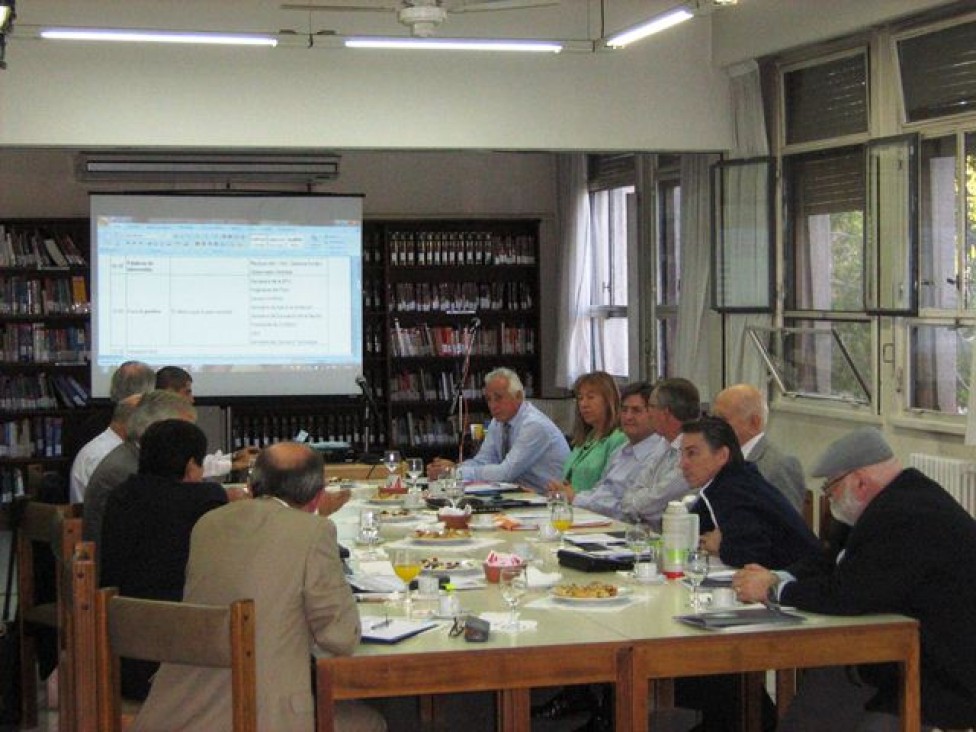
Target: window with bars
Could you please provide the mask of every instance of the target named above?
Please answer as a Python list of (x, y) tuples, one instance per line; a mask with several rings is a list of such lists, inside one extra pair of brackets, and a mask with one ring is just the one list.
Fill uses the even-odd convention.
[(788, 71), (783, 74), (783, 90), (786, 144), (793, 145), (842, 137), (868, 131), (868, 62), (866, 53), (862, 51), (840, 58)]
[(906, 120), (911, 123), (976, 112), (976, 20), (936, 30), (900, 39), (897, 43), (897, 52)]

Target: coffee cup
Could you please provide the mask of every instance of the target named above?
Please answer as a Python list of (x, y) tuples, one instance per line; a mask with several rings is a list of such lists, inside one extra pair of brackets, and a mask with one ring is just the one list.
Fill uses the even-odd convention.
[(726, 608), (734, 606), (736, 602), (736, 597), (735, 592), (732, 588), (724, 587), (719, 587), (712, 590), (712, 606), (718, 608)]

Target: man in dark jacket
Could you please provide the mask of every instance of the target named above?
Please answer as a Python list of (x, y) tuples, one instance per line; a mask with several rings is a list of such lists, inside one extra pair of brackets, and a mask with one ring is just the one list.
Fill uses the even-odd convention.
[[(737, 574), (733, 583), (741, 600), (752, 601), (772, 598), (803, 610), (831, 614), (900, 613), (917, 619), (920, 625), (922, 718), (925, 724), (948, 728), (970, 728), (976, 721), (976, 522), (944, 489), (915, 469), (903, 469), (880, 432), (872, 428), (861, 428), (832, 443), (813, 468), (812, 475), (827, 478), (823, 488), (835, 518), (853, 527), (835, 564), (809, 560), (790, 567), (787, 572), (772, 572), (761, 566), (748, 566)], [(861, 668), (861, 676), (876, 689), (863, 714), (876, 729), (893, 722), (898, 708), (897, 671), (891, 664)], [(838, 684), (830, 692), (831, 703), (839, 706), (844, 696), (853, 697), (858, 689)], [(820, 729), (804, 723), (802, 729)]]
[(748, 563), (755, 563), (778, 569), (786, 567), (806, 557), (818, 556), (820, 549), (818, 540), (780, 491), (767, 482), (753, 465), (744, 460), (735, 432), (725, 420), (712, 416), (684, 423), (680, 467), (689, 485), (699, 490), (699, 496), (691, 511), (699, 515), (702, 546), (728, 566), (741, 567)]

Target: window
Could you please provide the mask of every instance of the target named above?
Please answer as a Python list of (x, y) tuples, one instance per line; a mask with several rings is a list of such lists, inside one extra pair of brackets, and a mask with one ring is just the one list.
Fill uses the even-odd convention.
[(909, 326), (910, 351), (909, 404), (913, 409), (928, 410), (951, 414), (967, 414), (971, 381), (973, 341), (976, 336), (976, 324), (969, 325), (929, 323), (915, 323)]
[(865, 161), (863, 148), (859, 146), (821, 153), (792, 156), (786, 162), (787, 200), (787, 252), (789, 288), (787, 309), (848, 312), (864, 311), (864, 260)]
[(678, 376), (673, 367), (677, 326), (677, 310), (680, 286), (680, 254), (681, 186), (678, 178), (668, 178), (658, 183), (658, 246), (657, 293), (656, 310), (658, 339), (657, 348), (659, 369), (656, 377), (669, 377)]
[(592, 322), (593, 366), (616, 376), (627, 377), (629, 372), (628, 303), (627, 275), (628, 271), (628, 201), (634, 192), (633, 185), (590, 193), (591, 213), (597, 245), (594, 250), (594, 268), (598, 292), (591, 308)]
[(897, 42), (901, 86), (907, 122), (915, 122), (974, 112), (976, 108), (976, 20), (901, 39)]
[(785, 138), (787, 146), (863, 133), (868, 131), (867, 56), (862, 50), (850, 55), (788, 71), (783, 76), (783, 90), (785, 125)]

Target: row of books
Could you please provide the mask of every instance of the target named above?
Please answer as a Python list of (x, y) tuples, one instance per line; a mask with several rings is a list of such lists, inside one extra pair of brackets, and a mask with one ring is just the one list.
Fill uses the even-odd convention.
[(390, 334), (390, 352), (394, 357), (417, 356), (457, 357), (464, 356), (467, 342), (471, 339), (471, 354), (478, 356), (509, 355), (531, 355), (535, 353), (536, 345), (535, 329), (528, 327), (514, 327), (501, 323), (496, 326), (479, 328), (472, 336), (467, 329), (450, 326), (431, 326), (426, 324), (410, 327), (402, 327), (396, 319)]
[[(455, 397), (460, 374), (449, 370), (439, 370), (421, 369), (403, 370), (391, 376), (389, 390), (390, 402), (449, 401)], [(469, 373), (461, 391), (464, 398), (471, 400), (481, 399), (484, 382), (489, 370), (474, 370)], [(530, 372), (522, 375), (525, 396), (530, 397), (534, 395), (534, 376)]]
[[(361, 444), (363, 439), (365, 411), (356, 413), (348, 412), (325, 415), (255, 416), (235, 416), (232, 421), (232, 441), (235, 449), (250, 446), (264, 447), (279, 442), (292, 440), (302, 431), (308, 433), (308, 442), (345, 442), (351, 445)], [(385, 444), (385, 428), (377, 422), (375, 415), (371, 415), (368, 422), (371, 432), (371, 440), (374, 445)]]
[(62, 457), (62, 436), (64, 420), (60, 417), (46, 416), (44, 417), (33, 417), (0, 423), (0, 458)]
[(51, 374), (41, 373), (34, 375), (0, 376), (0, 409), (9, 410), (35, 410), (84, 407), (88, 403), (89, 391), (72, 376), (67, 374)]
[(15, 361), (29, 363), (84, 363), (90, 356), (89, 347), (90, 339), (87, 326), (71, 327), (51, 327), (41, 323), (11, 323), (0, 327), (0, 358), (5, 361)]
[(455, 447), (458, 443), (458, 431), (454, 420), (450, 420), (427, 414), (419, 415), (409, 412), (405, 415), (393, 419), (392, 426), (392, 433), (393, 443), (399, 446), (422, 447)]
[(383, 351), (383, 343), (385, 339), (386, 329), (384, 325), (377, 325), (368, 323), (364, 325), (364, 350), (367, 355), (382, 355)]
[(433, 232), (401, 232), (392, 232), (390, 238), (388, 260), (392, 267), (412, 267), (479, 265), (530, 265), (536, 262), (534, 236), (502, 234), (483, 231)]
[(39, 268), (82, 266), (86, 265), (86, 260), (69, 235), (56, 236), (42, 233), (37, 230), (23, 230), (7, 228), (0, 223), (0, 266)]
[(435, 283), (398, 283), (393, 288), (390, 310), (407, 312), (452, 311), (527, 311), (533, 308), (534, 300), (531, 286), (526, 282), (510, 282), (485, 283), (471, 282)]
[(76, 314), (90, 312), (90, 303), (87, 284), (84, 276), (78, 275), (69, 278), (43, 278), (14, 276), (0, 279), (0, 314), (9, 315), (43, 315)]
[(16, 466), (2, 466), (0, 469), (0, 503), (7, 504), (12, 503), (15, 498), (19, 498), (25, 495), (26, 476), (22, 467)]

